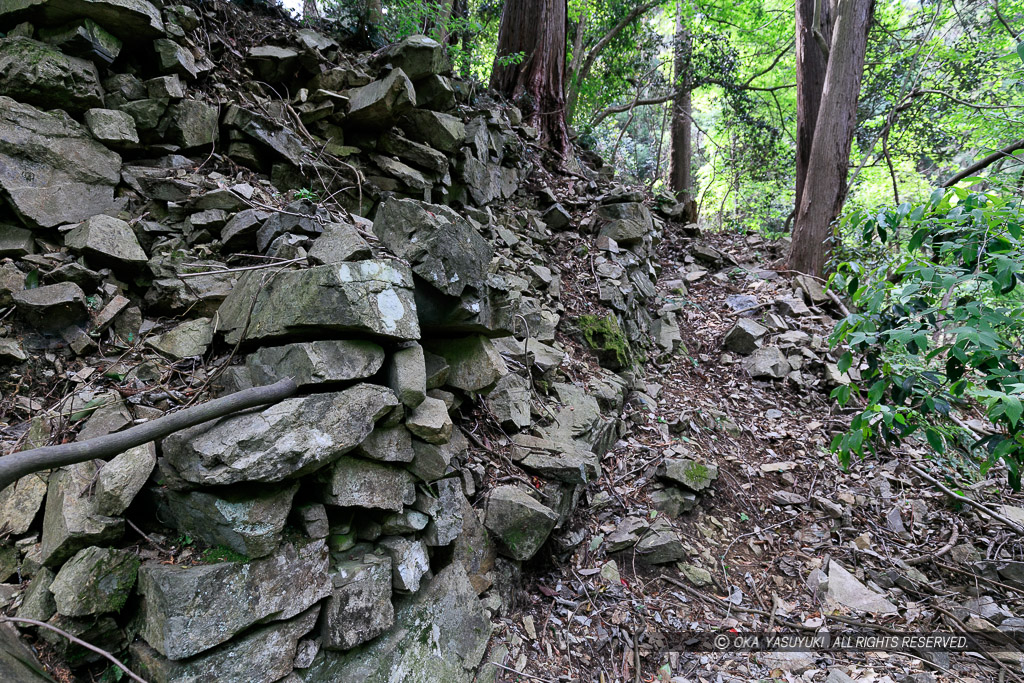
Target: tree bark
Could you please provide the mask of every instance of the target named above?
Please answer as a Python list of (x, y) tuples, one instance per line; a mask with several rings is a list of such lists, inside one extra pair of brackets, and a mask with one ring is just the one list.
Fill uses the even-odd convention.
[(822, 277), (831, 249), (831, 226), (841, 210), (846, 194), (850, 150), (856, 123), (857, 105), (863, 72), (868, 29), (874, 4), (873, 0), (839, 0), (824, 85), (793, 235), (789, 264), (791, 270)]
[(996, 151), (957, 173), (941, 184), (941, 187), (947, 188), (987, 167), (992, 164), (1003, 160), (1015, 152), (1024, 148), (1024, 139), (1013, 142), (1008, 146)]
[[(563, 158), (569, 147), (569, 138), (565, 116), (565, 92), (564, 88), (565, 48), (567, 13), (566, 0), (507, 0), (504, 7), (490, 86), (517, 104), (523, 111), (525, 122), (541, 131), (541, 141)], [(519, 64), (502, 64), (502, 58), (519, 53), (526, 55)]]
[(676, 20), (676, 39), (674, 68), (677, 93), (672, 106), (671, 140), (669, 178), (669, 186), (677, 201), (686, 205), (685, 221), (690, 222), (696, 221), (694, 210), (696, 205), (694, 196), (692, 170), (692, 85), (691, 62), (691, 36), (685, 25), (682, 7), (684, 3), (679, 3)]
[(815, 4), (819, 5), (819, 29), (826, 41), (831, 41), (832, 27), (828, 0), (796, 0), (796, 63), (797, 85), (797, 125), (795, 207), (800, 206), (822, 94), (827, 66), (827, 58), (813, 35), (813, 21), (815, 13)]
[(296, 384), (290, 377), (271, 385), (248, 389), (152, 420), (126, 430), (84, 441), (44, 447), (12, 454), (0, 458), (0, 491), (27, 474), (95, 459), (109, 459), (131, 448), (159, 439), (186, 428), (254, 407), (277, 403), (296, 392)]

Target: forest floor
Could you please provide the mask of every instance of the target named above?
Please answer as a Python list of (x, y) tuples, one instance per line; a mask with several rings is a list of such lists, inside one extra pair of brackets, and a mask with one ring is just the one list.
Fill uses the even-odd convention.
[[(853, 463), (844, 471), (827, 448), (832, 436), (849, 425), (822, 387), (799, 386), (791, 380), (753, 380), (736, 357), (722, 353), (722, 338), (739, 316), (726, 303), (727, 296), (746, 293), (768, 307), (778, 297), (792, 295), (790, 279), (768, 268), (778, 253), (761, 239), (714, 233), (700, 239), (738, 263), (694, 281), (683, 298), (672, 283), (693, 270), (689, 241), (666, 239), (660, 249), (659, 305), (678, 301), (682, 346), (671, 358), (646, 362), (641, 374), (656, 405), (627, 405), (624, 416), (633, 428), (604, 459), (604, 473), (561, 536), (566, 551), (527, 566), (515, 607), (496, 628), (484, 677), (504, 681), (826, 681), (1021, 681), (1021, 652), (933, 652), (914, 650), (716, 651), (708, 633), (866, 633), (875, 635), (1022, 630), (1024, 585), (1012, 576), (1024, 554), (1020, 534), (973, 508), (956, 504), (910, 468), (916, 465), (940, 479), (974, 483), (961, 492), (1012, 518), (1021, 496), (1009, 496), (1002, 470), (984, 478), (953, 460), (939, 464), (912, 447)], [(636, 549), (607, 554), (605, 539), (634, 518), (655, 519), (650, 497), (660, 461), (675, 453), (718, 465), (719, 477), (694, 510), (669, 520), (686, 550), (683, 562), (651, 566)], [(811, 336), (811, 346), (824, 356), (836, 310), (811, 308), (808, 314), (785, 321)]]

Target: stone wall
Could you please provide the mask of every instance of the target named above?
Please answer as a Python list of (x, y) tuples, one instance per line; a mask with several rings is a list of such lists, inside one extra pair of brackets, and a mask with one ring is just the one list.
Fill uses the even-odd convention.
[[(0, 492), (0, 606), (18, 617), (43, 621), (126, 658), (135, 671), (150, 681), (468, 681), (484, 655), (494, 613), (502, 608), (500, 577), (514, 576), (568, 520), (622, 429), (619, 415), (633, 380), (628, 365), (649, 349), (671, 350), (679, 340), (671, 310), (653, 320), (647, 308), (656, 274), (651, 258), (660, 227), (637, 194), (609, 187), (596, 211), (555, 196), (530, 145), (537, 138), (516, 109), (469, 97), (470, 88), (452, 79), (439, 44), (417, 35), (372, 56), (347, 54), (328, 37), (277, 22), (277, 45), (228, 46), (216, 22), (254, 20), (230, 4), (156, 6), (145, 0), (39, 0), (0, 8), (0, 306), (16, 312), (0, 329), (0, 356), (20, 394), (5, 400), (4, 452), (63, 439), (89, 439), (150, 420), (193, 400), (294, 377), (300, 393), (278, 404), (206, 423), (114, 457), (32, 475)], [(561, 287), (573, 278), (554, 257), (566, 237), (584, 235), (604, 314), (566, 322)], [(98, 656), (45, 629), (28, 629), (76, 671), (94, 671)], [(604, 363), (582, 388), (565, 372), (568, 342), (592, 345)], [(17, 657), (0, 656), (3, 680), (36, 680)], [(482, 415), (503, 441), (491, 444), (465, 429)], [(288, 101), (261, 93), (295, 92)]]

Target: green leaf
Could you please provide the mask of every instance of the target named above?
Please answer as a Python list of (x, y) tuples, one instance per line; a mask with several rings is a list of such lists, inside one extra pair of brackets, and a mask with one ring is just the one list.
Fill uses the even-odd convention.
[(1022, 42), (1017, 45), (1016, 51), (1020, 59), (1024, 62), (1024, 42)]
[(1017, 424), (1021, 417), (1024, 407), (1022, 404), (1021, 399), (1015, 396), (1008, 396), (1003, 399), (1004, 413), (1010, 421), (1012, 427), (1016, 428)]
[(933, 428), (928, 428), (926, 431), (926, 438), (930, 446), (938, 453), (943, 453), (945, 446), (942, 434), (937, 430)]
[(848, 350), (841, 356), (837, 364), (837, 367), (840, 373), (844, 373), (848, 371), (852, 365), (852, 361), (853, 359), (851, 351)]

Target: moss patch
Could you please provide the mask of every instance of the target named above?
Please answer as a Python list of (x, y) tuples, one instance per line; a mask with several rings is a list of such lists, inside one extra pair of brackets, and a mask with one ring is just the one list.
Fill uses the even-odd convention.
[(582, 334), (585, 342), (590, 348), (598, 352), (602, 359), (610, 362), (614, 359), (615, 365), (620, 368), (629, 367), (632, 362), (633, 352), (614, 314), (600, 316), (587, 314), (579, 316), (577, 323)]
[(201, 562), (209, 564), (223, 562), (240, 562), (242, 563), (249, 562), (250, 558), (222, 545), (204, 550), (201, 556)]

